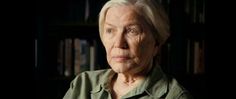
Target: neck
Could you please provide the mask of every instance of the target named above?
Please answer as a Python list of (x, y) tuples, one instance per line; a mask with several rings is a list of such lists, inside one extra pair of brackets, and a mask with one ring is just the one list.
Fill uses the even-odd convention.
[(141, 70), (139, 70), (143, 68), (140, 68), (134, 69), (128, 72), (120, 73), (118, 73), (116, 80), (118, 83), (129, 85), (135, 84), (135, 82), (139, 82), (143, 80), (147, 74), (151, 69), (153, 66), (152, 61), (150, 62), (149, 63), (146, 69)]
[(119, 83), (127, 86), (131, 86), (137, 84), (137, 83), (142, 81), (144, 78), (144, 76), (138, 75), (137, 76), (131, 75), (127, 75), (119, 73), (117, 77), (117, 83)]
[(113, 83), (112, 84), (112, 98), (115, 99), (119, 99), (124, 95), (126, 94), (137, 86), (144, 80), (144, 76), (139, 76), (127, 75), (119, 73), (118, 74), (114, 79)]
[[(119, 99), (124, 95), (128, 93), (130, 91), (136, 87), (141, 83), (143, 82), (147, 74), (151, 69), (152, 65), (152, 63), (150, 63), (148, 67), (146, 69), (142, 70), (137, 70), (137, 69), (133, 71), (131, 71), (124, 73), (119, 73), (115, 76), (114, 76), (111, 84), (112, 90), (112, 98), (115, 99)], [(140, 71), (138, 72), (133, 72), (135, 71)]]

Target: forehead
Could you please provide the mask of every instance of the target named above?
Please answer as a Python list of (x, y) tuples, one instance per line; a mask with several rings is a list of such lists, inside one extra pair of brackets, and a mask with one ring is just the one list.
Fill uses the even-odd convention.
[(107, 22), (114, 22), (118, 21), (121, 22), (119, 21), (132, 22), (140, 22), (137, 20), (140, 20), (140, 16), (139, 15), (136, 11), (134, 6), (129, 6), (124, 5), (120, 6), (114, 6), (108, 9), (105, 20)]

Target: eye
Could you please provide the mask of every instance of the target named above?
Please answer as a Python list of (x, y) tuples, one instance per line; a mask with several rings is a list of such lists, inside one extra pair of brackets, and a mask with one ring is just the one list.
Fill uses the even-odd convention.
[(105, 29), (105, 33), (111, 34), (110, 33), (114, 32), (114, 29), (110, 28), (106, 28), (108, 29)]
[(134, 35), (136, 35), (142, 32), (141, 29), (135, 26), (134, 26), (127, 28), (127, 33)]
[(127, 31), (129, 33), (136, 33), (137, 32), (135, 28), (128, 28)]

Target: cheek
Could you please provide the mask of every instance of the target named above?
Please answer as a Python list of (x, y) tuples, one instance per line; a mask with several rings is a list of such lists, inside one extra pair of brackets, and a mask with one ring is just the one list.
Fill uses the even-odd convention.
[(109, 62), (111, 53), (112, 45), (112, 41), (107, 39), (103, 39), (102, 42), (104, 46), (106, 51), (107, 59)]
[(155, 44), (154, 40), (149, 39), (145, 39), (144, 41), (139, 44), (138, 48), (139, 52), (138, 50), (139, 56), (141, 59), (141, 60), (145, 59), (150, 58), (154, 55), (152, 54), (156, 54), (154, 52), (154, 44)]
[(109, 41), (106, 37), (103, 36), (102, 41), (103, 44), (105, 48), (105, 49), (107, 53), (110, 48), (108, 47), (111, 45)]

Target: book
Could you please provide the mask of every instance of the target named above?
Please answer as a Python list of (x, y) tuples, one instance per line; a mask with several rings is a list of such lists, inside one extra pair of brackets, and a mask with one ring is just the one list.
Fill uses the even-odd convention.
[(191, 62), (191, 40), (189, 39), (187, 39), (187, 52), (186, 56), (187, 54), (186, 59), (186, 71), (189, 75), (191, 72), (191, 65), (192, 67)]
[(194, 74), (200, 74), (204, 73), (205, 69), (204, 60), (204, 53), (205, 55), (204, 50), (204, 41), (195, 41), (194, 44)]
[(68, 77), (72, 76), (72, 72), (73, 74), (72, 69), (72, 39), (68, 38), (69, 39), (65, 39), (65, 67), (64, 74), (67, 78)]
[(96, 57), (97, 57), (96, 52), (97, 48), (96, 50), (97, 46), (97, 44), (96, 40), (92, 40), (92, 44), (90, 46), (90, 70), (92, 71), (100, 68), (97, 66), (96, 65), (96, 60), (97, 62)]
[(65, 48), (64, 40), (60, 40), (58, 46), (57, 59), (57, 70), (59, 75), (62, 76), (64, 75), (63, 71), (64, 73), (64, 46)]
[(88, 41), (84, 39), (80, 39), (80, 72), (79, 70), (80, 73), (86, 71), (90, 70), (90, 65), (89, 67), (90, 63), (89, 65), (90, 61), (89, 63), (90, 57), (90, 46)]
[(36, 38), (34, 44), (35, 42), (34, 56), (35, 54), (35, 68), (37, 68), (38, 64), (38, 42)]
[(81, 54), (80, 49), (80, 40), (81, 39), (78, 38), (74, 39), (74, 75), (77, 75), (80, 71), (80, 52)]

